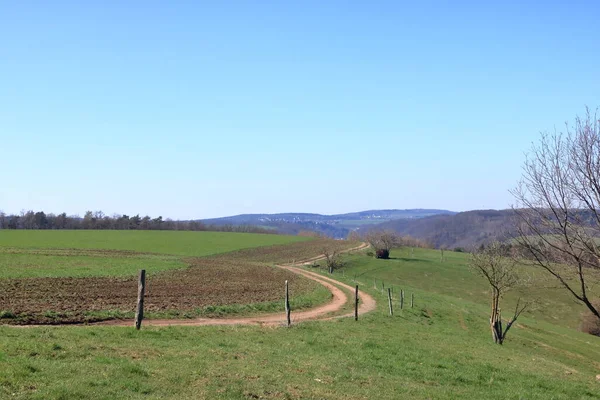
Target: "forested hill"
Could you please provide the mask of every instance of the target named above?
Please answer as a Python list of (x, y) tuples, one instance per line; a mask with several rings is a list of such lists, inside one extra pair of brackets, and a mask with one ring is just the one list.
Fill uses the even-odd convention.
[(369, 210), (342, 214), (328, 215), (305, 213), (254, 214), (245, 214), (219, 218), (200, 220), (203, 224), (220, 225), (250, 225), (270, 228), (286, 234), (296, 234), (303, 230), (312, 231), (336, 238), (345, 238), (350, 232), (360, 227), (376, 225), (385, 222), (400, 219), (414, 219), (443, 214), (455, 214), (451, 211), (432, 209), (385, 209), (383, 210)]
[(439, 215), (417, 219), (395, 220), (372, 226), (361, 228), (362, 232), (372, 229), (390, 229), (403, 235), (407, 235), (424, 240), (436, 247), (443, 247), (451, 249), (460, 247), (468, 250), (485, 242), (495, 239), (505, 239), (514, 233), (514, 214), (512, 210), (476, 210), (449, 215)]

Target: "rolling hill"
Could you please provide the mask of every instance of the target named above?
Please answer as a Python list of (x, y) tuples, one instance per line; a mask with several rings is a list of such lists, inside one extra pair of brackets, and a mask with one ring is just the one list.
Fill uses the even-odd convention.
[(424, 240), (436, 247), (443, 247), (451, 249), (459, 247), (469, 249), (482, 243), (495, 239), (503, 239), (511, 236), (514, 232), (513, 214), (512, 210), (476, 210), (453, 214), (439, 215), (416, 219), (400, 219), (386, 222), (368, 227), (361, 228), (359, 232), (365, 232), (371, 229), (389, 229), (404, 235), (409, 235), (416, 238)]
[(386, 210), (369, 210), (344, 214), (326, 215), (310, 213), (250, 214), (245, 214), (219, 218), (199, 220), (199, 222), (209, 225), (251, 225), (271, 228), (285, 234), (296, 234), (301, 231), (306, 230), (314, 231), (335, 238), (345, 238), (350, 231), (366, 226), (371, 226), (394, 220), (411, 220), (440, 215), (451, 215), (455, 213), (447, 210), (427, 209), (408, 209), (404, 210), (394, 209)]

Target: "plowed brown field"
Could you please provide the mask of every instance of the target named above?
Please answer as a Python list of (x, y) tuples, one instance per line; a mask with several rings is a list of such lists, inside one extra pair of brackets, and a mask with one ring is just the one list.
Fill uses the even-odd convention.
[[(264, 264), (304, 259), (320, 254), (325, 246), (334, 246), (339, 250), (351, 247), (356, 243), (317, 240), (313, 241), (251, 249), (208, 257), (183, 259), (190, 266), (184, 269), (165, 271), (147, 277), (146, 313), (173, 314), (180, 317), (182, 312), (192, 311), (209, 306), (238, 305), (270, 302), (282, 300), (283, 281), (288, 280), (293, 295), (310, 293), (318, 287), (318, 283), (286, 270)], [(19, 324), (77, 323), (103, 320), (133, 312), (137, 294), (137, 278), (133, 277), (37, 278), (0, 279), (0, 323)], [(135, 254), (114, 252), (111, 256), (131, 257)]]

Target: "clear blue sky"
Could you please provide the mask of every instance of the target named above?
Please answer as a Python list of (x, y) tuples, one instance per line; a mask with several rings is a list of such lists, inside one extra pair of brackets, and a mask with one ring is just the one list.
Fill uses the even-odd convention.
[(456, 210), (508, 207), (513, 200), (507, 190), (515, 186), (526, 151), (542, 130), (551, 130), (600, 103), (600, 2), (543, 2), (415, 2), (303, 1), (299, 2), (103, 1), (0, 1), (0, 208), (9, 213), (28, 209), (81, 214), (88, 210), (180, 218), (201, 218), (255, 212), (306, 212), (335, 213), (377, 208), (442, 208)]

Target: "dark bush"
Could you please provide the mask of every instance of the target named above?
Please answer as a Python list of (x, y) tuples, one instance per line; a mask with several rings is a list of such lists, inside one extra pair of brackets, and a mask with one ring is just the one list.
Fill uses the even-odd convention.
[(465, 249), (461, 247), (457, 247), (452, 251), (456, 252), (460, 252), (461, 253), (465, 252)]
[(16, 317), (14, 313), (10, 311), (2, 310), (0, 312), (0, 319), (11, 319)]
[(375, 253), (374, 252), (369, 250), (369, 251), (366, 252), (366, 255), (370, 257), (374, 257), (375, 255)]
[(389, 259), (389, 251), (384, 249), (380, 249), (376, 251), (376, 258), (381, 259)]

